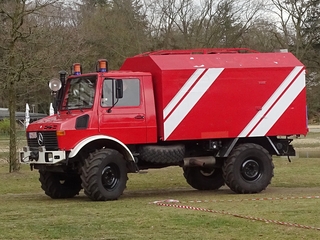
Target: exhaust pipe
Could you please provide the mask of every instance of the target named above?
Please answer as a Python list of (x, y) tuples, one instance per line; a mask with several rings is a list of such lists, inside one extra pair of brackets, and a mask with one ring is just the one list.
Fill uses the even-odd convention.
[(216, 164), (216, 159), (212, 156), (204, 156), (202, 157), (184, 158), (184, 167), (196, 167), (198, 166), (203, 167), (212, 166)]

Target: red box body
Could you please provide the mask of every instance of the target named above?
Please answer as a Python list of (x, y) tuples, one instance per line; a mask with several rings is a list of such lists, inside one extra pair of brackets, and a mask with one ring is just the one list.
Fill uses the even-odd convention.
[[(120, 70), (131, 71), (150, 72), (152, 75), (157, 123), (157, 129), (158, 139), (166, 141), (173, 140), (183, 140), (244, 137), (271, 136), (305, 135), (308, 131), (307, 126), (305, 77), (305, 67), (292, 53), (222, 53), (220, 54), (180, 54), (162, 55), (152, 54), (135, 56), (126, 60)], [(149, 96), (145, 96), (147, 101)]]

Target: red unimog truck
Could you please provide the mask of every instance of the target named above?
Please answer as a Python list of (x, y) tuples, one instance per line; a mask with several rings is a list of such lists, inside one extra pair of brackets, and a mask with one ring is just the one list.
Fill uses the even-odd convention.
[(27, 145), (20, 153), (20, 161), (29, 163), (32, 169), (39, 169), (41, 186), (45, 193), (52, 198), (72, 198), (82, 190), (91, 200), (117, 200), (126, 187), (127, 173), (133, 173), (143, 169), (180, 166), (189, 185), (198, 190), (213, 190), (218, 189), (225, 184), (236, 193), (258, 193), (268, 186), (273, 176), (272, 156), (295, 156), (295, 151), (291, 143), (293, 137), (307, 134), (305, 68), (301, 62), (290, 53), (261, 53), (246, 49), (192, 49), (149, 52), (126, 59), (119, 71), (108, 71), (107, 60), (98, 60), (96, 72), (90, 73), (81, 73), (81, 64), (74, 64), (72, 72), (68, 77), (64, 71), (60, 71), (60, 79), (52, 79), (49, 85), (55, 95), (55, 114), (30, 124), (27, 129)]

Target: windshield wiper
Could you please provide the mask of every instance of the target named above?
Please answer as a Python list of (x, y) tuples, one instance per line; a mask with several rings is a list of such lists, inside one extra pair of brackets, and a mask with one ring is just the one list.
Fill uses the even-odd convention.
[(75, 107), (79, 107), (80, 111), (83, 112), (83, 105), (82, 105), (78, 104), (80, 105), (75, 105)]
[(69, 111), (69, 108), (73, 110), (78, 109), (82, 112), (85, 111), (82, 109), (87, 108), (82, 104), (74, 104), (76, 105), (68, 106), (70, 105), (66, 106), (68, 111)]
[(66, 109), (68, 114), (71, 114), (71, 110), (70, 112), (69, 107), (70, 106), (66, 105), (65, 108)]

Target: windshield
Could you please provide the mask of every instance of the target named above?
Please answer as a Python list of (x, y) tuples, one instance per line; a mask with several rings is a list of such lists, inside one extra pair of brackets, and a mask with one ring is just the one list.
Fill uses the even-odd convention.
[(95, 76), (83, 76), (75, 78), (69, 79), (68, 80), (65, 89), (65, 94), (63, 99), (62, 110), (79, 109), (87, 108), (91, 108), (93, 105), (95, 93), (96, 81), (97, 77)]

